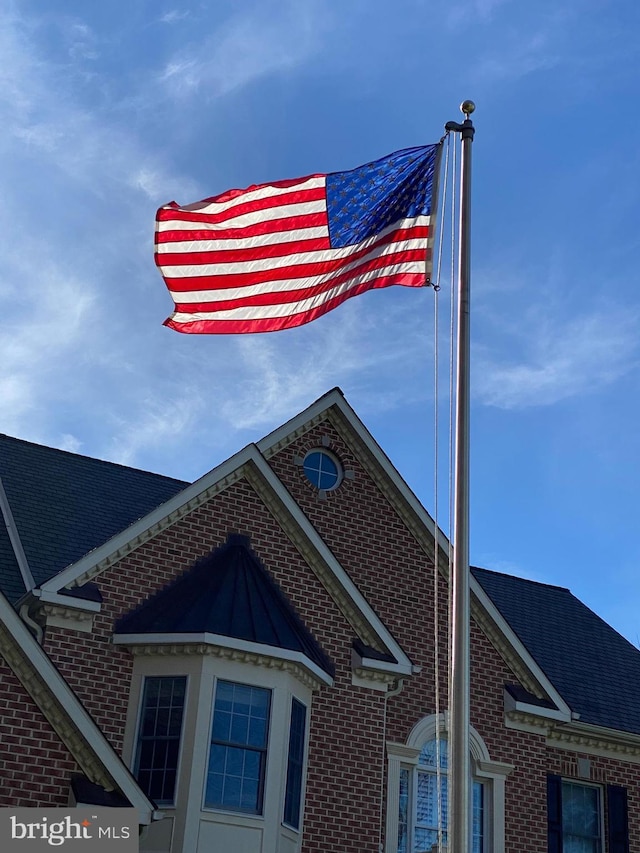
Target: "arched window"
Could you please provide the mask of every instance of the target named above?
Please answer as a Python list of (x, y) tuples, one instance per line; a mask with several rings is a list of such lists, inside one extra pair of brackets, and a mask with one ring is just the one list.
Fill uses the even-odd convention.
[[(438, 850), (438, 814), (442, 815), (443, 841), (445, 845), (448, 813), (448, 775), (445, 718), (433, 715), (423, 719), (416, 724), (405, 744), (387, 743), (387, 750), (389, 761), (388, 792), (388, 806), (386, 828), (386, 853), (430, 853)], [(473, 774), (472, 813), (473, 824), (472, 853), (504, 853), (504, 782), (513, 765), (491, 761), (487, 748), (473, 727), (470, 732), (471, 761)]]
[[(437, 848), (439, 827), (439, 814), (442, 818), (443, 834), (443, 844), (447, 844), (448, 786), (448, 771), (447, 740), (442, 737), (428, 740), (420, 750), (415, 767), (411, 769), (404, 767), (400, 769), (400, 791), (398, 841), (398, 853), (411, 853), (415, 851), (430, 851)], [(474, 778), (472, 792), (473, 828), (472, 853), (484, 853), (485, 830), (484, 821), (484, 783)], [(438, 775), (438, 763), (441, 770)]]

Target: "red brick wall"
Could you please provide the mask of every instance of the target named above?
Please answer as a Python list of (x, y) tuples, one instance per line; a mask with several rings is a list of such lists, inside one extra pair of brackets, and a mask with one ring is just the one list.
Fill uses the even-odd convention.
[(65, 806), (68, 802), (70, 774), (79, 772), (78, 766), (55, 732), (4, 660), (0, 657), (0, 694), (2, 698), (2, 713), (0, 727), (0, 807), (48, 807)]

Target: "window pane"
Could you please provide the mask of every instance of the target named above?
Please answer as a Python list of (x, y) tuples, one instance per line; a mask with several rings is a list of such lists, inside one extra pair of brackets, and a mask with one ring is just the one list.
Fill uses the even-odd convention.
[(408, 837), (409, 815), (409, 771), (403, 767), (400, 771), (400, 786), (399, 807), (398, 830), (398, 853), (408, 853)]
[[(439, 824), (442, 828), (443, 844), (447, 843), (448, 804), (447, 741), (441, 738), (438, 743), (434, 738), (423, 746), (418, 759), (418, 765), (414, 770), (401, 769), (398, 838), (398, 853), (429, 851), (438, 843)], [(472, 793), (472, 816), (473, 822), (472, 853), (484, 853), (484, 789), (482, 783), (474, 781)], [(438, 774), (440, 778), (440, 790), (438, 793)], [(439, 760), (440, 774), (436, 773)]]
[(437, 764), (437, 753), (439, 748), (440, 758), (440, 768), (446, 770), (448, 765), (447, 741), (441, 738), (438, 740), (434, 739), (425, 744), (422, 749), (419, 758), (419, 764), (431, 767), (436, 768)]
[(472, 800), (472, 853), (483, 853), (484, 817), (484, 787), (480, 782), (474, 781), (473, 785)]
[(145, 679), (143, 693), (140, 727), (136, 752), (135, 774), (144, 792), (159, 803), (172, 803), (174, 797), (186, 684), (186, 676), (178, 677), (149, 677)]
[(304, 761), (304, 745), (306, 722), (306, 706), (293, 698), (291, 712), (288, 759), (285, 791), (284, 822), (295, 828), (299, 828)]
[(270, 701), (270, 690), (222, 681), (218, 681), (216, 688), (205, 806), (257, 813), (262, 812), (262, 790), (264, 782)]
[(564, 853), (598, 853), (601, 849), (600, 799), (600, 790), (596, 787), (570, 782), (562, 782), (562, 803), (563, 847)]

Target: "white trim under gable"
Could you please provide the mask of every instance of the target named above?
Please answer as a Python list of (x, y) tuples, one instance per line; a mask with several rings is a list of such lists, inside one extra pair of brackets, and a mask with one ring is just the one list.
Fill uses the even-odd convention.
[[(63, 710), (81, 737), (84, 744), (104, 770), (105, 775), (110, 778), (138, 812), (140, 824), (149, 824), (157, 814), (154, 804), (144, 795), (133, 777), (90, 715), (5, 597), (0, 592), (0, 623), (10, 635), (25, 657), (31, 669), (35, 671), (41, 680), (43, 687)], [(68, 744), (64, 735), (58, 732), (61, 739), (74, 755), (74, 748)], [(53, 705), (47, 705), (47, 713), (41, 708), (48, 719), (53, 712)], [(29, 687), (25, 686), (40, 708), (40, 704), (31, 691), (33, 687), (32, 682)]]
[[(268, 457), (279, 449), (291, 435), (313, 420), (318, 420), (333, 407), (337, 408), (372, 455), (427, 531), (434, 535), (435, 525), (431, 517), (347, 401), (340, 389), (335, 388), (320, 398), (307, 409), (262, 439), (257, 446)], [(556, 706), (563, 719), (571, 719), (571, 709), (509, 625), (493, 602), (472, 574), (470, 574), (470, 588), (479, 603), (532, 675)], [(438, 531), (438, 537), (441, 548), (448, 549), (448, 539), (442, 531)]]
[(70, 585), (77, 585), (78, 579), (98, 568), (102, 562), (109, 561), (108, 565), (118, 560), (124, 554), (119, 552), (138, 538), (146, 542), (144, 534), (155, 533), (154, 527), (160, 529), (170, 523), (173, 515), (178, 516), (200, 504), (203, 494), (214, 486), (226, 485), (225, 480), (230, 477), (230, 481), (239, 477), (244, 464), (255, 457), (256, 452), (255, 445), (249, 445), (240, 451), (137, 521), (42, 584), (41, 589), (50, 593), (54, 593)]
[[(288, 510), (299, 528), (334, 576), (343, 591), (370, 625), (382, 644), (398, 661), (397, 665), (389, 663), (389, 671), (402, 675), (411, 675), (411, 662), (353, 583), (265, 459), (291, 440), (292, 433), (301, 433), (313, 422), (320, 422), (335, 407), (371, 455), (425, 530), (433, 535), (435, 530), (433, 520), (371, 435), (339, 389), (333, 389), (302, 412), (255, 444), (250, 444), (150, 513), (43, 584), (42, 590), (54, 592), (98, 573), (173, 521), (200, 504), (213, 493), (245, 475), (244, 467), (252, 462)], [(569, 714), (570, 709), (480, 585), (471, 574), (471, 590), (475, 598), (515, 654), (562, 713)], [(438, 535), (441, 547), (446, 549), (448, 540), (440, 530)]]
[(319, 681), (329, 686), (333, 686), (333, 678), (303, 653), (293, 650), (206, 632), (198, 634), (183, 633), (171, 634), (114, 634), (112, 641), (116, 645), (137, 646), (175, 646), (200, 644), (225, 648), (247, 653), (257, 656), (274, 658), (295, 663), (306, 669)]
[(387, 649), (397, 662), (384, 663), (384, 669), (397, 677), (412, 675), (412, 663), (330, 550), (264, 458), (256, 445), (251, 444), (141, 519), (42, 585), (43, 592), (48, 596), (56, 593), (62, 588), (94, 576), (111, 564), (172, 521), (172, 516), (179, 517), (207, 499), (208, 491), (246, 476), (251, 463), (283, 505), (297, 527), (325, 565), (354, 609), (369, 626), (383, 648)]
[(26, 591), (30, 591), (36, 585), (23, 548), (7, 495), (0, 477), (0, 511), (4, 519), (10, 541)]

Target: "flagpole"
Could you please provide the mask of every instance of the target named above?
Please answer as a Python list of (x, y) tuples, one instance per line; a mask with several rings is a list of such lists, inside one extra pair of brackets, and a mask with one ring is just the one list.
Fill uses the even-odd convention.
[(470, 246), (471, 148), (474, 135), (474, 127), (469, 117), (475, 109), (473, 101), (464, 101), (461, 108), (466, 120), (462, 123), (448, 122), (444, 129), (462, 134), (458, 272), (455, 462), (454, 478), (455, 488), (452, 587), (450, 698), (448, 739), (449, 767), (449, 791), (447, 848), (450, 853), (471, 853), (471, 771), (469, 749), (470, 703), (470, 608), (469, 565), (469, 452), (470, 396), (469, 384), (470, 370)]

